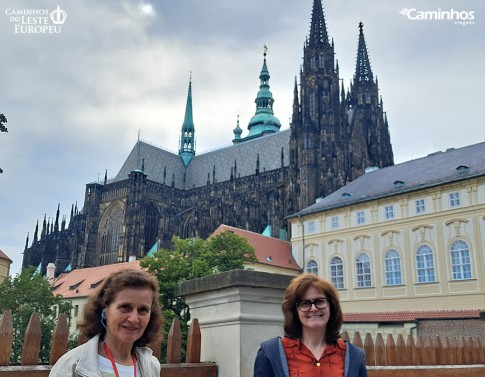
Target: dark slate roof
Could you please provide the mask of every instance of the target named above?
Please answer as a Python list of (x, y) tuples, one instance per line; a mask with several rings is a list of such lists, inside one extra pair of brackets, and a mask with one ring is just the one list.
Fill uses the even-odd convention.
[(163, 183), (164, 171), (166, 167), (166, 174), (165, 183), (170, 186), (172, 181), (172, 176), (175, 175), (175, 187), (179, 188), (183, 188), (183, 179), (184, 165), (182, 160), (178, 155), (155, 146), (146, 143), (142, 141), (137, 141), (131, 152), (113, 181), (115, 182), (125, 180), (132, 171), (141, 169), (142, 162), (144, 158), (144, 171), (150, 180)]
[[(149, 180), (163, 183), (163, 173), (166, 168), (165, 184), (171, 185), (173, 173), (175, 176), (175, 187), (180, 189), (206, 186), (208, 177), (213, 183), (213, 173), (215, 165), (215, 178), (218, 183), (230, 180), (231, 168), (237, 165), (237, 177), (243, 177), (255, 175), (258, 155), (260, 164), (260, 173), (281, 168), (281, 151), (283, 147), (285, 167), (289, 166), (289, 148), (290, 130), (288, 129), (251, 140), (195, 156), (186, 169), (179, 155), (141, 141), (137, 142), (113, 182), (127, 179), (130, 172), (141, 168), (141, 162), (144, 158), (144, 171)], [(183, 178), (185, 170), (187, 174), (185, 188), (183, 182)]]
[(485, 175), (485, 142), (472, 145), (457, 149), (451, 148), (443, 152), (437, 152), (424, 157), (381, 169), (369, 171), (343, 187), (312, 205), (288, 217), (291, 218), (311, 214), (358, 203), (423, 189), (434, 186), (479, 176)]
[(208, 174), (212, 183), (212, 174), (215, 165), (215, 177), (218, 183), (230, 180), (231, 167), (237, 166), (237, 174), (236, 178), (250, 176), (255, 174), (256, 170), (258, 154), (260, 163), (260, 172), (275, 170), (281, 168), (281, 147), (284, 151), (284, 166), (289, 166), (289, 148), (290, 131), (286, 130), (276, 133), (270, 134), (207, 153), (195, 156), (187, 168), (187, 188), (206, 186)]

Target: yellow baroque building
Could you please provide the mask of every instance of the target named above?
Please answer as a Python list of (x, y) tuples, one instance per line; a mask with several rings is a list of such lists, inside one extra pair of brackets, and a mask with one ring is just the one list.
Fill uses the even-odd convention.
[(381, 169), (370, 168), (361, 176), (330, 195), (320, 199), (316, 203), (289, 217), (292, 249), (295, 260), (308, 272), (313, 272), (332, 281), (339, 291), (344, 311), (348, 320), (361, 323), (408, 322), (411, 329), (420, 318), (437, 319), (475, 319), (468, 332), (475, 333), (478, 328), (484, 336), (485, 289), (485, 142), (469, 146), (435, 153), (422, 158)]

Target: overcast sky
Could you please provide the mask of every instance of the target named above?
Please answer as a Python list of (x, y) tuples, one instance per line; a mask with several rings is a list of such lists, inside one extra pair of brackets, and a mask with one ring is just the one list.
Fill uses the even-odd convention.
[[(302, 62), (303, 44), (309, 32), (313, 0), (162, 0), (54, 1), (48, 0), (12, 1), (0, 0), (0, 112), (7, 116), (9, 133), (0, 133), (0, 166), (5, 171), (0, 177), (0, 249), (13, 260), (11, 274), (19, 272), (27, 233), (32, 241), (36, 221), (54, 217), (59, 203), (62, 215), (69, 217), (71, 205), (76, 202), (82, 207), (86, 183), (103, 179), (106, 168), (110, 177), (116, 175), (138, 138), (176, 152), (184, 114), (189, 79), (192, 72), (196, 154), (231, 144), (238, 113), (245, 137), (247, 124), (254, 112), (264, 45), (268, 46), (267, 61), (275, 113), (285, 129), (289, 127), (294, 82)], [(347, 90), (355, 69), (359, 22), (363, 22), (367, 46), (374, 75), (378, 77), (380, 92), (388, 118), (395, 162), (399, 163), (452, 147), (456, 148), (485, 141), (485, 130), (482, 111), (485, 101), (485, 2), (481, 0), (325, 0), (323, 4), (329, 37), (334, 40), (340, 75)], [(425, 11), (452, 11), (455, 20), (415, 19)], [(49, 15), (60, 5), (57, 19), (65, 23), (55, 25)]]

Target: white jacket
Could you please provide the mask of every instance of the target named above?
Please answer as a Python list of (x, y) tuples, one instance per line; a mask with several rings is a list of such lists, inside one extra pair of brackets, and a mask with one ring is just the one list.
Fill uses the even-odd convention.
[[(99, 334), (84, 344), (72, 349), (61, 357), (52, 368), (49, 377), (99, 377), (101, 375), (98, 369), (98, 350)], [(158, 359), (153, 356), (151, 349), (144, 347), (135, 347), (135, 353), (141, 373), (141, 377), (160, 377), (160, 363)]]

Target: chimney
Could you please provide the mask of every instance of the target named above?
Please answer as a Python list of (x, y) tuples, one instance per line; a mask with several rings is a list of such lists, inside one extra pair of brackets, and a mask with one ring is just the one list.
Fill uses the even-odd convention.
[(49, 281), (53, 280), (55, 277), (55, 273), (56, 267), (54, 263), (49, 263), (47, 266), (47, 271), (46, 275)]

